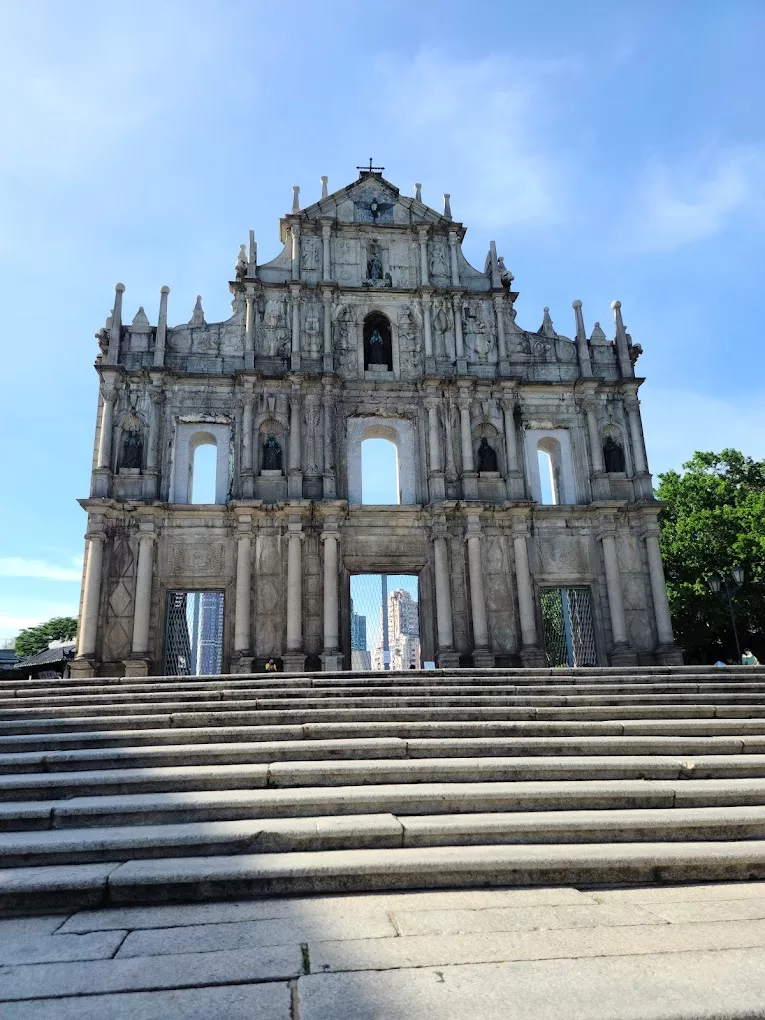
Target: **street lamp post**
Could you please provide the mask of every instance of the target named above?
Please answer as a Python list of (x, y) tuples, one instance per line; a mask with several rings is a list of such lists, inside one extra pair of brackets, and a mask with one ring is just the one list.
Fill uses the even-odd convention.
[(732, 595), (742, 586), (744, 578), (744, 571), (742, 567), (732, 567), (731, 572), (733, 580), (733, 589), (729, 586), (727, 578), (716, 574), (712, 575), (708, 580), (708, 584), (711, 590), (714, 594), (719, 594), (722, 588), (724, 588), (729, 607), (739, 664), (741, 663), (741, 651), (732, 599)]

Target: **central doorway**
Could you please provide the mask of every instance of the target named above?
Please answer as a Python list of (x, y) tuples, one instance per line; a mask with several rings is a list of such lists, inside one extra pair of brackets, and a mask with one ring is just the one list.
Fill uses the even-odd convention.
[(220, 591), (174, 590), (166, 593), (165, 634), (165, 675), (214, 675), (221, 674), (223, 643), (224, 593)]
[(380, 671), (418, 669), (422, 668), (419, 592), (418, 574), (351, 574), (350, 581), (351, 606), (350, 627), (351, 669), (357, 671)]

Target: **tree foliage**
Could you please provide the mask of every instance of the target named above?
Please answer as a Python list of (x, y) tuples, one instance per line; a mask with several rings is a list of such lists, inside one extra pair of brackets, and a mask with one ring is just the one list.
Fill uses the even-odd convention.
[(77, 632), (77, 619), (72, 617), (53, 618), (42, 624), (22, 630), (15, 640), (15, 649), (17, 654), (22, 657), (28, 657), (46, 648), (51, 641), (64, 639), (69, 637), (74, 638)]
[[(765, 461), (756, 461), (732, 449), (725, 449), (720, 453), (698, 452), (683, 466), (684, 472), (670, 471), (660, 475), (658, 497), (667, 504), (661, 515), (663, 553), (669, 601), (676, 635), (689, 663), (710, 663), (719, 659), (736, 661), (736, 647), (725, 590), (713, 595), (707, 582), (714, 573), (727, 581), (731, 591), (741, 645), (751, 647), (760, 660), (765, 660)], [(745, 575), (743, 586), (735, 592), (730, 570), (736, 566), (744, 567)]]

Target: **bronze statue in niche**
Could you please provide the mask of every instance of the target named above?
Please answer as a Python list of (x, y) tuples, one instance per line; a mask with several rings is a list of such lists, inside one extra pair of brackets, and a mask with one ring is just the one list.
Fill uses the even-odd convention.
[(124, 435), (123, 444), (121, 466), (125, 468), (134, 469), (141, 469), (143, 460), (143, 439), (141, 433), (137, 430), (131, 429)]
[(263, 444), (263, 456), (262, 460), (263, 466), (263, 470), (282, 470), (283, 455), (281, 446), (273, 434), (269, 434)]
[(393, 371), (391, 325), (386, 316), (381, 313), (372, 313), (365, 318), (363, 327), (364, 359), (365, 370), (372, 366), (384, 366), (389, 371)]
[(478, 449), (477, 458), (478, 472), (498, 472), (498, 467), (497, 454), (489, 444), (487, 438), (482, 438)]
[(625, 458), (623, 448), (612, 436), (608, 436), (605, 441), (603, 448), (603, 456), (606, 473), (623, 473), (625, 470)]

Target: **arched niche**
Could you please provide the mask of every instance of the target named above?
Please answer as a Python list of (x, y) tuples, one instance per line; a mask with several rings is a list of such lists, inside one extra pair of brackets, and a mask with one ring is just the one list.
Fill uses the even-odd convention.
[(629, 472), (628, 463), (628, 445), (620, 428), (614, 424), (609, 424), (602, 429), (601, 436), (601, 445), (605, 471), (609, 473), (625, 473)]
[(414, 431), (411, 421), (404, 419), (388, 419), (354, 417), (347, 419), (347, 449), (348, 499), (351, 504), (363, 504), (361, 444), (366, 440), (377, 438), (387, 440), (395, 444), (398, 470), (399, 504), (416, 504), (415, 441)]
[(175, 434), (171, 496), (171, 503), (188, 504), (192, 502), (194, 458), (196, 450), (201, 446), (212, 445), (216, 449), (215, 468), (215, 504), (226, 504), (230, 482), (230, 453), (231, 425), (208, 422), (177, 422)]
[[(257, 434), (257, 473), (266, 475), (285, 474), (286, 458), (286, 435), (284, 425), (274, 418), (265, 419), (259, 424)], [(274, 442), (278, 447), (278, 455)]]
[(364, 366), (364, 371), (375, 371), (379, 370), (393, 372), (394, 368), (393, 357), (393, 342), (391, 322), (386, 315), (378, 311), (373, 311), (365, 317), (362, 330)]

